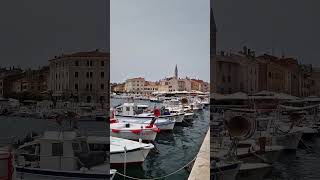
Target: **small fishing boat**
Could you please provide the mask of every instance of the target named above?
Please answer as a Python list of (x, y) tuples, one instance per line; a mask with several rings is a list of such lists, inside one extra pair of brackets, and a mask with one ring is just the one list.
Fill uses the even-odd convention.
[(69, 179), (112, 179), (114, 176), (114, 171), (109, 171), (109, 165), (106, 161), (106, 153), (103, 151), (99, 151), (95, 152), (89, 151), (89, 148), (86, 137), (80, 135), (74, 131), (66, 131), (62, 132), (52, 131), (46, 131), (42, 137), (39, 137), (32, 141), (19, 146), (15, 153), (16, 157), (16, 166), (17, 176), (26, 179), (38, 179), (42, 177), (47, 177)]
[(211, 179), (218, 180), (235, 180), (240, 168), (241, 164), (241, 162), (233, 162), (217, 161), (213, 160), (215, 161), (211, 161)]
[(270, 164), (264, 163), (242, 163), (240, 167), (239, 173), (237, 175), (236, 179), (239, 180), (263, 180), (266, 175), (271, 171), (272, 167)]
[(108, 145), (109, 146), (110, 144), (110, 164), (114, 166), (116, 166), (126, 164), (130, 165), (133, 164), (142, 164), (146, 158), (150, 150), (154, 148), (154, 145), (150, 143), (148, 144), (125, 139), (116, 137), (105, 137), (89, 136), (88, 139), (89, 146), (91, 151), (100, 151), (102, 150), (109, 151)]
[(146, 125), (146, 124), (126, 123), (121, 123), (117, 122), (115, 123), (111, 123), (110, 126), (110, 135), (114, 137), (116, 137), (133, 140), (137, 140), (141, 139), (144, 141), (154, 141), (157, 135), (160, 131), (161, 130), (155, 126), (157, 125), (152, 124)]
[[(155, 116), (152, 111), (151, 112), (148, 108), (150, 107), (148, 105), (144, 105), (132, 103), (125, 103), (122, 105), (117, 107), (116, 110), (116, 116), (119, 117), (132, 118), (148, 120), (152, 120)], [(183, 118), (184, 114), (170, 114), (170, 112), (167, 113), (169, 114), (165, 114), (164, 111), (162, 112), (158, 118), (161, 119), (166, 119), (177, 122), (177, 121), (181, 122)]]
[[(167, 120), (169, 119), (165, 119), (161, 118), (163, 119), (156, 119), (155, 123), (154, 123), (158, 129), (159, 128), (162, 131), (169, 131), (173, 130), (175, 125), (175, 121)], [(119, 122), (126, 123), (132, 123), (145, 125), (149, 125), (152, 121), (152, 119), (145, 119), (135, 118), (121, 117), (117, 117), (117, 119)]]

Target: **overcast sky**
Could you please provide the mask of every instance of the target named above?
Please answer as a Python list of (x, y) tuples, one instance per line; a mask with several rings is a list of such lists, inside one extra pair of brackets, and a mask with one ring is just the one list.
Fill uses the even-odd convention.
[(143, 76), (148, 80), (158, 80), (167, 76), (173, 75), (175, 65), (178, 64), (179, 75), (182, 77), (188, 76), (194, 78), (199, 78), (208, 81), (210, 72), (209, 65), (209, 15), (210, 11), (209, 0), (111, 0), (111, 82), (119, 82), (131, 77)]
[(88, 51), (98, 49), (108, 50), (108, 25), (106, 15), (109, 9), (105, 0), (28, 0), (24, 1), (20, 0), (1, 0), (0, 3), (0, 66), (20, 66), (24, 68), (29, 67), (37, 67), (43, 65), (47, 65), (49, 59), (64, 52), (65, 53), (80, 51)]
[(319, 51), (320, 33), (320, 13), (319, 9), (320, 5), (320, 1), (316, 0), (257, 0), (212, 0), (212, 5), (218, 30), (218, 38), (217, 45), (220, 50), (237, 52), (244, 44), (259, 52), (267, 52), (272, 53), (272, 48), (275, 55), (284, 55), (298, 58), (305, 63), (312, 63), (316, 65), (320, 65), (320, 55)]

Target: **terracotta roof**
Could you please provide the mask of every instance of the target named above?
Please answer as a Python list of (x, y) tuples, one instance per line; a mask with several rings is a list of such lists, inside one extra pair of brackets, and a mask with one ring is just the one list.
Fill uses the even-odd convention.
[(63, 55), (65, 57), (106, 57), (108, 54), (109, 56), (109, 54), (105, 52), (94, 51), (90, 51), (88, 52), (79, 52), (71, 54)]
[(56, 56), (51, 60), (53, 60), (65, 57), (107, 57), (111, 54), (110, 53), (102, 52), (98, 50), (93, 50), (95, 51), (78, 52), (70, 54), (63, 54), (60, 56)]

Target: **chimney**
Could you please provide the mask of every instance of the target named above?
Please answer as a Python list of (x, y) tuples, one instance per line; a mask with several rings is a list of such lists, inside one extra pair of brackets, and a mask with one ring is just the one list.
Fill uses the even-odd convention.
[(247, 53), (247, 47), (245, 45), (243, 48), (243, 54), (246, 55)]

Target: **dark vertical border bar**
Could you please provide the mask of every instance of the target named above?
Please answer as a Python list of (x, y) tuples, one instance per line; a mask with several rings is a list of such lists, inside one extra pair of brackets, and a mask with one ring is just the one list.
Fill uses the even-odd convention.
[[(106, 32), (106, 43), (107, 61), (107, 82), (107, 93), (106, 97), (107, 101), (107, 118), (108, 116), (106, 125), (107, 127), (107, 136), (110, 137), (110, 125), (109, 121), (110, 113), (109, 108), (110, 110), (110, 62), (111, 58), (110, 53), (110, 0), (106, 0), (106, 10), (105, 14), (106, 18), (105, 24), (106, 22), (106, 28), (105, 26)], [(110, 149), (109, 152), (107, 154), (107, 158), (109, 165), (108, 171), (110, 172)], [(110, 148), (110, 143), (109, 146)]]
[[(213, 5), (213, 0), (210, 0), (210, 163), (211, 165), (211, 160), (212, 154), (211, 154), (213, 146), (212, 146), (214, 138), (213, 136), (215, 132), (212, 132), (215, 130), (211, 127), (211, 123), (213, 120), (213, 114), (212, 116), (213, 107), (212, 109), (213, 101), (212, 96), (215, 91), (216, 86), (217, 86), (214, 75), (216, 66), (215, 65), (216, 45), (216, 37), (217, 29), (214, 16)], [(210, 179), (214, 179), (213, 172), (210, 166)]]

